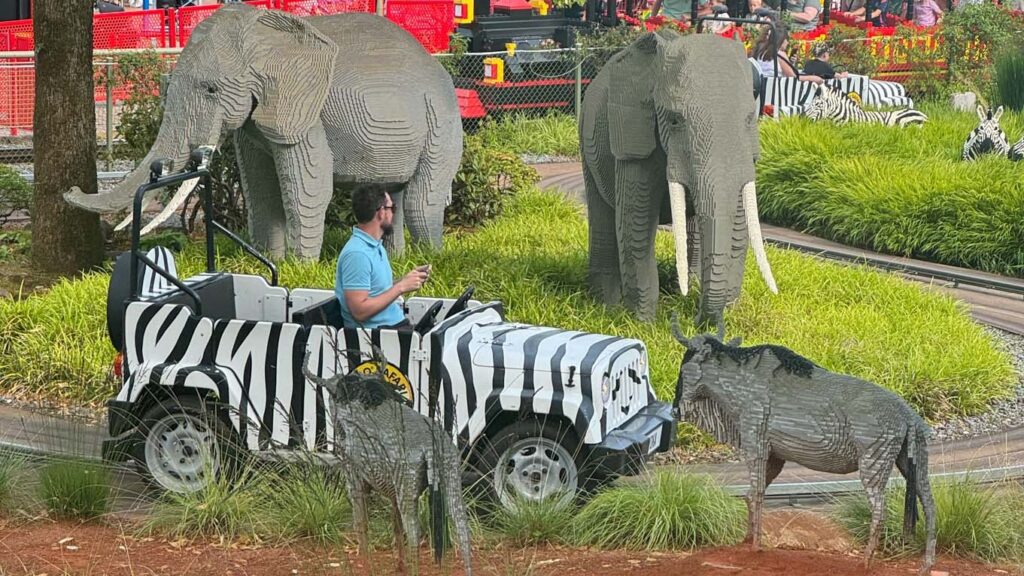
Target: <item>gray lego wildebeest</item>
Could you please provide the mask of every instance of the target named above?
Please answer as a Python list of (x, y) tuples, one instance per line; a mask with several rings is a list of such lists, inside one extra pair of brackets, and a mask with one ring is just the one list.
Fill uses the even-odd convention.
[[(455, 526), (455, 540), (461, 550), (466, 576), (472, 576), (469, 525), (461, 484), (461, 471), (459, 454), (452, 438), (439, 423), (410, 408), (402, 395), (385, 382), (380, 372), (368, 375), (355, 372), (323, 379), (310, 372), (308, 352), (302, 366), (305, 377), (318, 386), (327, 389), (333, 398), (336, 438), (335, 453), (342, 461), (349, 495), (353, 508), (354, 525), (361, 554), (369, 554), (368, 535), (367, 497), (369, 488), (374, 489), (392, 503), (399, 573), (405, 573), (406, 547), (411, 551), (415, 574), (418, 556), (419, 534), (418, 499), (429, 485), (439, 498), (431, 502), (431, 519), (436, 533), (446, 525), (444, 510), (446, 504)], [(439, 554), (443, 545), (439, 536), (434, 533), (435, 554)]]
[(766, 489), (789, 460), (816, 471), (845, 474), (858, 470), (870, 504), (872, 517), (869, 541), (865, 550), (865, 563), (868, 567), (878, 546), (885, 513), (884, 494), (894, 463), (906, 480), (903, 538), (911, 538), (917, 518), (916, 498), (920, 498), (926, 523), (927, 543), (921, 574), (927, 573), (935, 559), (935, 507), (928, 479), (927, 425), (899, 396), (874, 384), (849, 376), (829, 372), (782, 346), (766, 345), (741, 348), (737, 339), (726, 344), (708, 334), (684, 338), (674, 317), (672, 327), (676, 339), (686, 348), (677, 383), (675, 403), (681, 417), (713, 435), (719, 441), (738, 448), (749, 469), (747, 542), (759, 548), (762, 505)]

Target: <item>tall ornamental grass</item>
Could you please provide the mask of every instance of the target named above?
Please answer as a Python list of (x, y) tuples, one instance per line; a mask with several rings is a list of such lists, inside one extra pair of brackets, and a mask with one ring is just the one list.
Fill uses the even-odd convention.
[[(826, 368), (862, 377), (899, 392), (926, 416), (933, 419), (980, 412), (992, 401), (1009, 395), (1016, 379), (1008, 356), (986, 332), (970, 320), (965, 308), (947, 296), (930, 292), (890, 274), (823, 261), (793, 252), (769, 248), (768, 253), (781, 293), (769, 294), (749, 254), (741, 298), (726, 314), (729, 337), (742, 336), (746, 345), (768, 342), (788, 346)], [(651, 359), (652, 381), (660, 398), (671, 399), (683, 351), (669, 330), (669, 316), (678, 311), (685, 331), (692, 334), (697, 295), (682, 297), (674, 286), (674, 249), (670, 233), (658, 233), (656, 243), (662, 290), (657, 319), (651, 323), (640, 322), (622, 308), (607, 308), (590, 296), (586, 280), (587, 226), (579, 207), (554, 195), (533, 191), (512, 197), (503, 216), (471, 233), (448, 233), (439, 252), (410, 249), (392, 264), (398, 276), (416, 265), (431, 262), (434, 273), (419, 295), (454, 297), (473, 284), (477, 300), (503, 300), (509, 320), (637, 338), (647, 344)], [(98, 402), (116, 391), (104, 377), (114, 352), (105, 335), (104, 277), (97, 275), (61, 285), (49, 294), (17, 302), (0, 302), (0, 325), (16, 324), (19, 329), (0, 331), (0, 390), (60, 396), (69, 400)], [(321, 261), (309, 264), (288, 259), (280, 264), (281, 282), (288, 287), (333, 287), (336, 259), (348, 231), (332, 231), (326, 240)], [(222, 269), (266, 275), (262, 265), (225, 243), (220, 243)], [(179, 274), (188, 275), (203, 269), (203, 248), (197, 242), (177, 256)], [(69, 311), (64, 317), (55, 313), (63, 306)], [(56, 387), (45, 386), (51, 373)]]
[(543, 116), (529, 116), (522, 114), (516, 114), (503, 117), (499, 120), (490, 120), (483, 125), (478, 133), (485, 147), (520, 154), (549, 155), (579, 158), (578, 130), (575, 117), (561, 112), (551, 111)]
[[(992, 154), (972, 163), (960, 160), (963, 142), (978, 122), (975, 112), (961, 113), (937, 106), (923, 108), (930, 120), (921, 127), (890, 128), (872, 124), (836, 125), (793, 117), (761, 124), (762, 158), (758, 165), (758, 195), (762, 221), (802, 230), (838, 242), (882, 252), (1024, 278), (1024, 184), (1020, 164)], [(1024, 134), (1024, 116), (1007, 112), (1000, 121), (1005, 132), (1015, 139)]]
[(57, 518), (92, 520), (104, 515), (109, 509), (111, 502), (111, 470), (104, 465), (81, 461), (59, 459), (47, 464), (40, 472), (38, 489), (38, 494), (48, 512)]

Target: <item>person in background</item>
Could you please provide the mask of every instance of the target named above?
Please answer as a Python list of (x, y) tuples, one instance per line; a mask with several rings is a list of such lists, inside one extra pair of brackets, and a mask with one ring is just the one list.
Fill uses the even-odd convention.
[(775, 76), (776, 62), (778, 70), (778, 77), (791, 77), (820, 84), (825, 81), (819, 76), (808, 74), (800, 74), (786, 54), (789, 44), (788, 36), (789, 32), (785, 23), (776, 21), (773, 25), (765, 26), (754, 47), (752, 57), (757, 63), (762, 76), (771, 77)]
[[(665, 17), (683, 21), (689, 21), (692, 15), (692, 4), (693, 0), (655, 0), (651, 10), (651, 17), (655, 17), (661, 15)], [(710, 0), (698, 0), (698, 17), (710, 14), (711, 10), (710, 5)]]
[(865, 4), (865, 0), (842, 0), (841, 5), (841, 11), (845, 17), (854, 19), (857, 21), (864, 21), (863, 17), (866, 9)]
[(821, 0), (785, 0), (785, 10), (790, 13), (790, 18), (793, 24), (794, 29), (800, 31), (810, 31), (818, 26), (818, 18), (822, 10), (822, 4)]
[(830, 63), (830, 49), (829, 45), (823, 42), (817, 42), (811, 50), (814, 58), (806, 63), (803, 69), (806, 74), (817, 76), (827, 80), (835, 78), (845, 78), (848, 74), (845, 72), (836, 73), (833, 67)]
[[(943, 12), (941, 8), (935, 0), (915, 0), (914, 7), (914, 24), (921, 27), (931, 27), (940, 23), (943, 16)], [(1020, 0), (1023, 4), (1024, 0)]]

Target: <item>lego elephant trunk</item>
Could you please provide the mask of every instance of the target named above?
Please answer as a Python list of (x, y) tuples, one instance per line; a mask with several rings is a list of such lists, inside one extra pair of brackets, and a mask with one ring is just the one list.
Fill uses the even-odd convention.
[(688, 293), (688, 275), (689, 265), (687, 251), (688, 242), (697, 242), (699, 246), (701, 294), (698, 312), (698, 324), (716, 326), (721, 330), (723, 326), (723, 311), (726, 305), (737, 297), (741, 288), (746, 247), (749, 243), (764, 281), (773, 293), (777, 293), (776, 283), (768, 263), (758, 217), (755, 182), (751, 181), (743, 185), (736, 206), (717, 205), (709, 207), (707, 202), (696, 201), (698, 214), (693, 215), (698, 228), (688, 234), (687, 226), (685, 187), (681, 183), (669, 182), (669, 191), (676, 251), (676, 265), (680, 288), (684, 295)]
[(65, 200), (70, 204), (79, 208), (98, 213), (111, 213), (130, 207), (136, 191), (140, 186), (149, 182), (150, 166), (155, 159), (166, 158), (173, 160), (175, 169), (179, 169), (184, 166), (188, 159), (190, 150), (187, 142), (183, 140), (179, 143), (161, 133), (148, 153), (128, 175), (109, 192), (97, 194), (86, 194), (76, 187), (65, 194)]

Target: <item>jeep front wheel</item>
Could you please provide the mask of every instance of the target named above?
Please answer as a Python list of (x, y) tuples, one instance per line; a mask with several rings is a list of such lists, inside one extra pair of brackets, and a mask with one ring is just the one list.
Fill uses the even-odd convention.
[(573, 433), (556, 424), (533, 421), (522, 421), (507, 426), (489, 439), (484, 439), (476, 452), (476, 465), (481, 480), (485, 482), (488, 494), (506, 508), (513, 508), (518, 501), (538, 502), (552, 496), (568, 504), (577, 496), (580, 484), (577, 449), (578, 444)]

